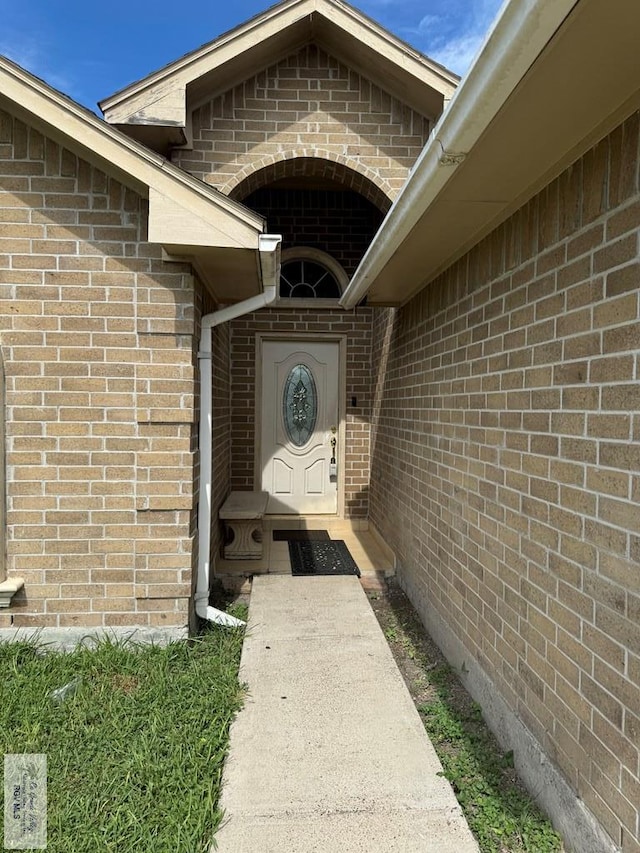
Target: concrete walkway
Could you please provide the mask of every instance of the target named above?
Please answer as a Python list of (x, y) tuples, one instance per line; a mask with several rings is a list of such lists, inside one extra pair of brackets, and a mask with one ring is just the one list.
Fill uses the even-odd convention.
[(477, 853), (478, 849), (448, 783), (439, 775), (440, 765), (361, 585), (355, 577), (299, 577), (268, 575), (254, 577), (248, 632), (243, 649), (241, 677), (250, 690), (244, 708), (233, 725), (222, 800), (227, 817), (216, 837), (218, 853), (424, 853)]

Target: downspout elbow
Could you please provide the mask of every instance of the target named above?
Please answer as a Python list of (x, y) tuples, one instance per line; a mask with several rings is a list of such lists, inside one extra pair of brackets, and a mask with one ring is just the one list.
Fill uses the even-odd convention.
[(195, 610), (197, 615), (201, 618), (207, 621), (227, 627), (242, 627), (246, 625), (246, 622), (218, 609), (211, 606), (196, 599)]

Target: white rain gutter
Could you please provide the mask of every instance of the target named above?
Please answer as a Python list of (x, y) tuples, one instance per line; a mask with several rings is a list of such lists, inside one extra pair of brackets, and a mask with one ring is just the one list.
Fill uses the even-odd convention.
[(415, 164), (406, 183), (388, 213), (339, 302), (342, 308), (351, 309), (362, 300), (380, 273), (408, 236), (424, 212), (437, 197), (554, 35), (566, 17), (580, 0), (506, 0), (472, 67), (458, 88)]
[(212, 329), (216, 326), (265, 307), (274, 301), (277, 295), (280, 265), (280, 255), (281, 235), (259, 235), (259, 252), (263, 292), (258, 295), (203, 316), (201, 320), (201, 334), (198, 354), (200, 378), (200, 420), (199, 425), (200, 477), (198, 523), (198, 540), (199, 546), (197, 578), (195, 596), (195, 610), (197, 615), (212, 622), (230, 627), (245, 625), (243, 621), (213, 607), (208, 604), (210, 585), (210, 550), (211, 546), (213, 457), (213, 405), (212, 382), (213, 378), (212, 357)]

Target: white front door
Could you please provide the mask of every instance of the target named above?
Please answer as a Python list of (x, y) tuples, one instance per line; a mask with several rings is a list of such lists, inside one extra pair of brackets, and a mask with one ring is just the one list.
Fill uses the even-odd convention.
[(337, 474), (334, 461), (337, 457), (335, 443), (338, 435), (339, 344), (335, 342), (272, 341), (264, 340), (262, 352), (261, 488), (271, 494), (266, 512), (288, 514), (337, 513)]

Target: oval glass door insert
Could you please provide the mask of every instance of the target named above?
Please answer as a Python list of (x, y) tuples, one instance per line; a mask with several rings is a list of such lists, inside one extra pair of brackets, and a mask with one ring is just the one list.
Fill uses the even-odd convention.
[(315, 383), (311, 372), (305, 364), (298, 364), (292, 368), (284, 384), (283, 399), (283, 417), (286, 434), (291, 442), (297, 447), (302, 447), (307, 443), (314, 431), (317, 418), (317, 395)]

